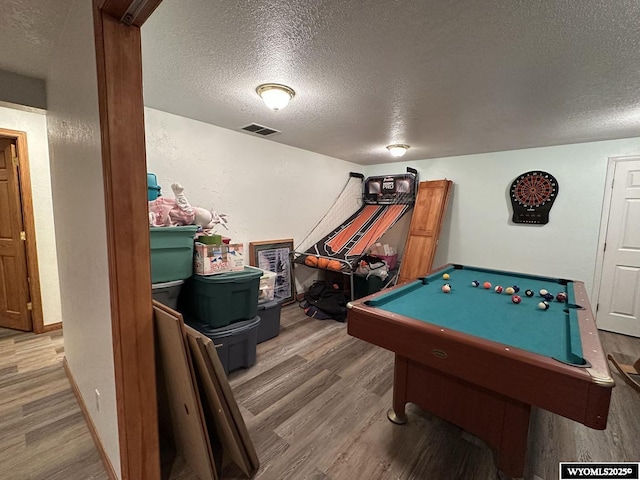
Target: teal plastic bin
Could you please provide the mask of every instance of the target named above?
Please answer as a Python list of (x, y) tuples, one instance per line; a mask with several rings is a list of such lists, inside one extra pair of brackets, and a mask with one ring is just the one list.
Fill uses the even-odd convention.
[(262, 270), (249, 267), (245, 267), (243, 271), (228, 272), (207, 276), (195, 275), (187, 280), (181, 291), (179, 302), (180, 311), (184, 312), (197, 321), (207, 324), (215, 328), (223, 327), (237, 321), (248, 320), (257, 316), (259, 286)]
[(190, 225), (188, 226), (162, 227), (150, 227), (151, 274), (153, 284), (189, 279), (193, 272), (193, 259), (194, 237), (198, 226)]
[(148, 201), (152, 201), (161, 196), (161, 187), (157, 183), (157, 179), (155, 174), (151, 173), (147, 173), (148, 195)]

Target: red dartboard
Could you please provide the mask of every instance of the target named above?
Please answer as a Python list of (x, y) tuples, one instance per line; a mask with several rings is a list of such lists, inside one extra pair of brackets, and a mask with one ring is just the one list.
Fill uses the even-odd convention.
[(510, 197), (513, 210), (513, 215), (512, 219), (514, 223), (541, 224), (546, 224), (549, 220), (549, 213), (558, 193), (558, 183), (554, 176), (546, 172), (540, 171), (530, 171), (520, 175), (512, 182), (510, 192)]

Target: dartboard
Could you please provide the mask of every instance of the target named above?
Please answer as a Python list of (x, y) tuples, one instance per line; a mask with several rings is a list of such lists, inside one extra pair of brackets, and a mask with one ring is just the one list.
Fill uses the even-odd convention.
[(513, 223), (546, 224), (549, 220), (549, 213), (558, 193), (558, 184), (556, 179), (551, 174), (541, 171), (530, 171), (520, 175), (512, 182), (510, 192), (510, 197), (513, 209)]

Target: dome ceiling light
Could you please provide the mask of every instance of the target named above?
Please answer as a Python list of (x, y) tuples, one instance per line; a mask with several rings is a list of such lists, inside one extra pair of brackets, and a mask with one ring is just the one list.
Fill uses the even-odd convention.
[(262, 98), (266, 106), (276, 111), (280, 110), (286, 107), (291, 99), (295, 96), (295, 91), (291, 88), (284, 85), (272, 83), (259, 85), (256, 89), (257, 94)]
[(395, 157), (402, 157), (407, 151), (410, 147), (409, 145), (403, 144), (392, 144), (394, 145), (389, 145), (386, 147), (389, 151), (390, 154)]

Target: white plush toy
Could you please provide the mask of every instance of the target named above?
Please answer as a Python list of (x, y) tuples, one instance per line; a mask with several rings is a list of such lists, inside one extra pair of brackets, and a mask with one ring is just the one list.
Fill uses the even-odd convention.
[(225, 214), (219, 214), (215, 211), (191, 206), (183, 193), (184, 188), (180, 183), (175, 183), (171, 185), (175, 198), (158, 197), (157, 199), (148, 202), (149, 210), (149, 224), (152, 226), (168, 226), (197, 225), (202, 227), (205, 231), (213, 229), (217, 225), (221, 225), (228, 229), (226, 225), (227, 221)]

